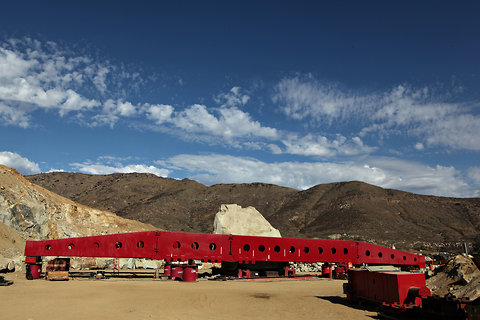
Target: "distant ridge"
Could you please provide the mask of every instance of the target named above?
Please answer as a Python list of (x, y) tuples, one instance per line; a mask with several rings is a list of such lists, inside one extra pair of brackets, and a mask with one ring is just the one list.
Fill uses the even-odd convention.
[(100, 175), (89, 175), (77, 173), (55, 172), (26, 176), (28, 180), (74, 201), (98, 209), (111, 211), (120, 216), (150, 224), (169, 231), (211, 232), (215, 214), (222, 202), (256, 207), (283, 236), (368, 240), (383, 244), (393, 243), (411, 247), (421, 247), (426, 243), (436, 243), (470, 241), (480, 232), (480, 198), (452, 198), (420, 195), (391, 189), (385, 189), (357, 181), (321, 184), (303, 191), (262, 183), (238, 184), (221, 184), (208, 187), (190, 179), (178, 180), (140, 173)]

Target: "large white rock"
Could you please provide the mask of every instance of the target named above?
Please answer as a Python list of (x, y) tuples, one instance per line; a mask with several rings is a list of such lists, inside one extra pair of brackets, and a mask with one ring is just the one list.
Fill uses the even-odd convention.
[(262, 215), (262, 214), (253, 207), (242, 208), (242, 207), (236, 204), (222, 204), (218, 213), (216, 214), (214, 222), (214, 234), (250, 235), (253, 236), (281, 237), (279, 230), (275, 229)]

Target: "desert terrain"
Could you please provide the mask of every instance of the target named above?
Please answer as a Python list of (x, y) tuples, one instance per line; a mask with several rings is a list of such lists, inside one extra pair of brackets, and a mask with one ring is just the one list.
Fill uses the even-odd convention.
[(0, 301), (1, 319), (67, 319), (71, 320), (94, 319), (232, 319), (372, 319), (377, 313), (345, 305), (345, 296), (342, 291), (344, 281), (323, 279), (299, 280), (295, 279), (251, 281), (242, 280), (226, 281), (216, 281), (200, 280), (194, 283), (147, 279), (114, 279), (94, 280), (81, 278), (63, 282), (47, 281), (41, 279), (29, 281), (25, 279), (22, 273), (6, 274), (7, 279), (14, 281), (14, 285), (7, 287), (0, 287), (1, 297)]
[[(154, 319), (167, 317), (173, 319), (265, 319), (276, 318), (313, 319), (370, 319), (377, 316), (377, 312), (348, 305), (343, 294), (343, 280), (311, 279), (278, 279), (211, 281), (203, 278), (194, 283), (187, 283), (146, 278), (114, 278), (97, 280), (92, 278), (72, 278), (68, 281), (25, 280), (23, 249), (26, 240), (49, 239), (160, 229), (183, 231), (213, 232), (213, 217), (219, 214), (217, 205), (228, 202), (261, 208), (269, 228), (277, 226), (283, 235), (337, 239), (362, 239), (381, 244), (387, 241), (412, 246), (436, 241), (441, 245), (447, 242), (470, 241), (477, 235), (480, 221), (479, 199), (462, 199), (431, 197), (384, 189), (358, 182), (350, 182), (321, 185), (302, 191), (262, 184), (220, 185), (208, 187), (191, 180), (178, 181), (141, 174), (118, 174), (103, 176), (92, 176), (67, 173), (43, 174), (26, 178), (9, 168), (0, 165), (0, 265), (14, 260), (16, 272), (2, 275), (8, 281), (14, 281), (13, 285), (0, 287), (0, 318), (29, 319), (65, 318), (71, 319)], [(457, 257), (446, 270), (457, 276), (446, 279), (442, 273), (430, 283), (439, 292), (458, 292), (461, 296), (478, 297), (479, 270), (470, 262), (461, 262)], [(238, 205), (223, 205), (219, 208), (232, 209)], [(75, 270), (83, 269), (77, 260)], [(461, 280), (469, 285), (457, 287)], [(241, 214), (246, 214), (255, 209), (251, 208)], [(311, 231), (323, 228), (320, 233)]]

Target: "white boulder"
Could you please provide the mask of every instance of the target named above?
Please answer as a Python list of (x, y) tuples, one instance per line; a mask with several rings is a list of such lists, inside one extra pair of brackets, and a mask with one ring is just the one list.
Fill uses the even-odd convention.
[(281, 237), (279, 230), (275, 229), (262, 215), (262, 214), (253, 207), (242, 208), (242, 207), (236, 204), (222, 204), (218, 213), (216, 214), (214, 222), (214, 234), (250, 235), (251, 236)]

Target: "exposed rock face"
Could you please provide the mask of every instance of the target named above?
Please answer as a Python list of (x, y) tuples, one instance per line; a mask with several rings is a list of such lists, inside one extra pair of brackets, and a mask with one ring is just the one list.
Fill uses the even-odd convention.
[(0, 221), (13, 229), (23, 233), (28, 237), (34, 239), (53, 239), (69, 237), (97, 235), (146, 230), (155, 230), (153, 226), (119, 217), (110, 212), (91, 208), (74, 202), (31, 183), (13, 169), (0, 165)]
[(441, 269), (439, 269), (436, 275), (427, 280), (427, 286), (431, 289), (433, 294), (441, 296), (445, 296), (448, 292), (454, 295), (458, 298), (468, 297), (471, 301), (479, 297), (480, 297), (480, 271), (470, 258), (460, 255), (458, 255), (448, 260), (447, 264)]
[(218, 213), (216, 214), (214, 222), (214, 234), (221, 234), (245, 235), (258, 236), (281, 237), (279, 230), (273, 228), (269, 222), (253, 207), (242, 208), (241, 206), (234, 204), (222, 204)]

